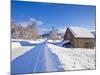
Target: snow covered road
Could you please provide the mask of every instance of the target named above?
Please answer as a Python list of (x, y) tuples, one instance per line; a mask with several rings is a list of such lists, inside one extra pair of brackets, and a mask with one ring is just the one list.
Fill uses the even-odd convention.
[(58, 57), (53, 53), (51, 51), (48, 47), (47, 42), (46, 44), (47, 39), (45, 42), (39, 44), (34, 48), (33, 48), (27, 52), (22, 55), (18, 57), (14, 60), (11, 62), (11, 70), (12, 74), (13, 74), (17, 73), (15, 74), (24, 73), (31, 73), (44, 72), (59, 71), (63, 71), (63, 67), (62, 69), (61, 64), (59, 61)]

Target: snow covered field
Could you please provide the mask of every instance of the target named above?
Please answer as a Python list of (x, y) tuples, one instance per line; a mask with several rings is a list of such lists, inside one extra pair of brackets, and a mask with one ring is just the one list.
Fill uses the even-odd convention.
[(89, 49), (75, 48), (66, 48), (60, 47), (50, 44), (48, 44), (48, 49), (49, 47), (51, 51), (57, 55), (59, 59), (62, 64), (62, 65), (64, 68), (64, 70), (74, 70), (89, 69), (95, 69), (95, 50), (93, 49)]
[[(60, 40), (55, 41), (43, 39), (35, 40), (36, 41), (30, 40), (22, 40), (18, 39), (18, 40), (13, 39), (12, 42), (12, 63), (17, 59), (15, 58), (19, 58), (16, 60), (20, 59), (20, 56), (24, 58), (25, 54), (32, 56), (33, 57), (34, 55), (29, 55), (31, 54), (32, 54), (31, 52), (34, 52), (34, 49), (38, 49), (36, 50), (38, 54), (38, 51), (41, 55), (45, 57), (40, 58), (42, 57), (37, 57), (41, 59), (43, 58), (43, 60), (42, 61), (46, 59), (46, 66), (47, 68), (49, 67), (48, 64), (51, 65), (52, 65), (55, 61), (57, 64), (58, 60), (62, 64), (57, 66), (64, 69), (62, 70), (76, 70), (91, 69), (95, 69), (95, 49), (91, 49), (79, 48), (67, 48), (61, 47), (61, 43), (62, 44), (64, 43)], [(49, 58), (53, 55), (52, 54), (56, 55), (55, 57)], [(40, 53), (39, 50), (40, 51), (43, 50), (43, 53)], [(55, 59), (57, 59), (55, 60), (54, 62), (52, 61)], [(31, 53), (29, 54), (27, 54), (29, 52)], [(47, 63), (48, 62), (50, 61), (50, 63)], [(36, 55), (38, 56), (37, 53)], [(60, 43), (60, 47), (59, 45)], [(43, 42), (44, 41), (46, 42)]]

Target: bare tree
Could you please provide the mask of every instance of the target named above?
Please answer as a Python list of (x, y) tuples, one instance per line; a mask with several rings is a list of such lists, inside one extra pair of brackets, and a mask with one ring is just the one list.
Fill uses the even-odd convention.
[(18, 27), (16, 23), (13, 21), (11, 21), (11, 37), (16, 38), (18, 37), (17, 33), (18, 34), (17, 30), (18, 32)]
[(25, 27), (24, 35), (25, 33), (24, 37), (27, 39), (34, 39), (35, 40), (39, 38), (38, 31), (37, 27), (36, 22), (32, 22), (31, 24), (27, 25), (26, 29)]
[(39, 38), (38, 30), (37, 25), (38, 24), (34, 21), (30, 21), (32, 22), (28, 23), (27, 27), (22, 26), (21, 24), (17, 24), (16, 22), (12, 21), (11, 24), (11, 37), (15, 38), (24, 39), (34, 39), (35, 40)]
[(52, 29), (50, 33), (49, 39), (56, 40), (60, 39), (60, 36), (58, 34), (58, 30), (53, 27), (52, 28)]

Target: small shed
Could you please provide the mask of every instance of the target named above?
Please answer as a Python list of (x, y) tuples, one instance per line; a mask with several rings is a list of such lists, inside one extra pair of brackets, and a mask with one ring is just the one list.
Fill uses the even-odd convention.
[(71, 47), (76, 48), (94, 48), (95, 42), (94, 41), (94, 37), (90, 31), (84, 28), (74, 27), (71, 27), (67, 28), (67, 29), (64, 35), (64, 40), (69, 40), (71, 44)]

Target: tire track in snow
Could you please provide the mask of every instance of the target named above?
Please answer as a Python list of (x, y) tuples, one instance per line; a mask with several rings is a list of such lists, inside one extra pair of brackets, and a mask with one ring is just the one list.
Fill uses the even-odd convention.
[(37, 55), (35, 66), (33, 70), (33, 72), (35, 72), (39, 61), (40, 55), (42, 50), (41, 49)]

